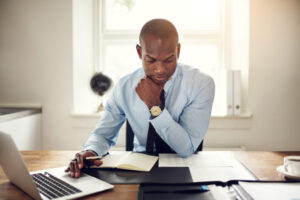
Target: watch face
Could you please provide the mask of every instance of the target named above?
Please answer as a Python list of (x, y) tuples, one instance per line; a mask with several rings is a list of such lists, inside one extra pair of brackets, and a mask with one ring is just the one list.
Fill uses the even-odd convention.
[(158, 106), (153, 106), (150, 111), (152, 116), (154, 116), (154, 117), (159, 115), (161, 112), (161, 108)]

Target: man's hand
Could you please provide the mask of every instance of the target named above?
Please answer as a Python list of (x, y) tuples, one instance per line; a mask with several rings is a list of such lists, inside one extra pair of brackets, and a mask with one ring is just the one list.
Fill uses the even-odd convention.
[(96, 156), (98, 155), (94, 152), (92, 151), (87, 150), (89, 151), (83, 151), (76, 154), (74, 159), (70, 161), (69, 165), (67, 169), (65, 169), (65, 172), (70, 172), (71, 176), (71, 177), (76, 178), (80, 177), (80, 172), (82, 168), (86, 166), (95, 165), (99, 166), (103, 163), (102, 162), (101, 160), (88, 160), (84, 159), (87, 157)]
[(153, 106), (156, 106), (161, 104), (160, 95), (163, 89), (163, 86), (165, 85), (159, 85), (157, 84), (152, 80), (148, 77), (143, 77), (145, 78), (142, 78), (136, 87), (136, 91), (142, 101), (147, 105), (149, 109)]

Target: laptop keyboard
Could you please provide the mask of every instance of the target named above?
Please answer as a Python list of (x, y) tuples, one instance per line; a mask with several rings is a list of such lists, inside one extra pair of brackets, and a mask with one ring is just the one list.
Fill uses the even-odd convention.
[(47, 197), (47, 198), (52, 199), (59, 198), (73, 194), (75, 194), (81, 192), (80, 190), (56, 177), (47, 172), (43, 172), (45, 173), (39, 173), (33, 174), (31, 175), (40, 193)]

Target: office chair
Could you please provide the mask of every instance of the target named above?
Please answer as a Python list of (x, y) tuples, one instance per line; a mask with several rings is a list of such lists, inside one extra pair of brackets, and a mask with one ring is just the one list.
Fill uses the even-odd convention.
[[(133, 146), (134, 134), (132, 129), (128, 121), (126, 121), (126, 151), (131, 151), (133, 150)], [(199, 151), (202, 151), (203, 149), (203, 141), (202, 141), (195, 152), (195, 153)]]

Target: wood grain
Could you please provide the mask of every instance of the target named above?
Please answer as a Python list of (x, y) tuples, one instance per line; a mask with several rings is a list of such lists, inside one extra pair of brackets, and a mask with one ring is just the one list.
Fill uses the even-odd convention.
[[(300, 155), (300, 152), (258, 152), (236, 151), (232, 153), (236, 156), (236, 158), (239, 160), (255, 175), (261, 180), (285, 180), (283, 176), (276, 172), (276, 167), (283, 164), (283, 157), (289, 155)], [(62, 166), (66, 166), (76, 153), (75, 151), (21, 151), (23, 157), (30, 171), (35, 171), (50, 168), (58, 167)], [(126, 200), (137, 199), (138, 184), (116, 184), (114, 189), (85, 197), (84, 199), (97, 199), (104, 200), (121, 199)], [(0, 168), (0, 199), (31, 199), (30, 197), (8, 181), (4, 174), (2, 168)]]

